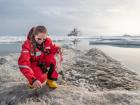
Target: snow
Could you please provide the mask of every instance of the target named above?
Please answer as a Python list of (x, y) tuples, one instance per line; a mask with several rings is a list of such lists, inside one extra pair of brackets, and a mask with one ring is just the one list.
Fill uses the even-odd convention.
[(90, 44), (106, 44), (119, 45), (140, 45), (140, 37), (135, 36), (137, 37), (122, 37), (124, 36), (120, 37), (121, 36), (116, 36), (114, 37), (102, 37), (98, 39), (94, 40), (90, 40), (90, 42), (89, 40)]
[(13, 42), (11, 43), (16, 42), (20, 42), (25, 40), (25, 36), (0, 36), (0, 43), (10, 43)]
[[(140, 36), (95, 36), (91, 37), (83, 36), (69, 36), (71, 37), (65, 36), (50, 36), (53, 40), (54, 41), (58, 42), (59, 41), (71, 41), (75, 39), (80, 40), (85, 40), (89, 41), (90, 44), (109, 44), (124, 45), (140, 45)], [(0, 43), (7, 43), (20, 42), (24, 41), (26, 38), (26, 36), (0, 36)]]

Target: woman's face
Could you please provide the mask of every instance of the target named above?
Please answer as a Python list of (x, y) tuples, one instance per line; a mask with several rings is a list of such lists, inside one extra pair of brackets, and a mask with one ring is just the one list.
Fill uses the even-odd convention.
[(38, 44), (42, 44), (46, 39), (47, 37), (46, 33), (37, 33), (39, 34), (35, 35), (35, 40)]

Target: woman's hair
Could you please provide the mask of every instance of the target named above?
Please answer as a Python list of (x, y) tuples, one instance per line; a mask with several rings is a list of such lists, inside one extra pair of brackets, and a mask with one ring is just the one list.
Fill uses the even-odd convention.
[(29, 32), (27, 36), (27, 37), (29, 40), (33, 40), (36, 34), (37, 35), (39, 33), (47, 33), (47, 30), (45, 26), (35, 26), (37, 27), (32, 27)]
[[(27, 39), (30, 40), (30, 41), (33, 46), (34, 52), (35, 54), (36, 45), (34, 37), (40, 33), (47, 33), (47, 30), (45, 26), (35, 26), (37, 27), (32, 27), (29, 32), (27, 36)], [(44, 46), (44, 45), (43, 44), (43, 46)]]

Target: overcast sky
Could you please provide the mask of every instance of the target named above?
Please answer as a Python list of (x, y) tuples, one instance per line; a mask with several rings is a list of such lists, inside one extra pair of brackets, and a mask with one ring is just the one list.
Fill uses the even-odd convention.
[(45, 25), (48, 29), (48, 33), (52, 35), (65, 35), (69, 33), (74, 27), (77, 27), (85, 37), (85, 35), (91, 36), (98, 35), (118, 35), (127, 34), (140, 35), (140, 0), (0, 0), (0, 35), (23, 35), (27, 34), (27, 33), (32, 26), (41, 25)]

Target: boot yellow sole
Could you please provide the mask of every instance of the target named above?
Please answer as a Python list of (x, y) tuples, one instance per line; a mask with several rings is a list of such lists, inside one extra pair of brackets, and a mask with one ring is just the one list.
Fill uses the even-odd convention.
[(52, 80), (48, 80), (47, 83), (48, 86), (53, 89), (56, 89), (58, 86), (56, 82)]

